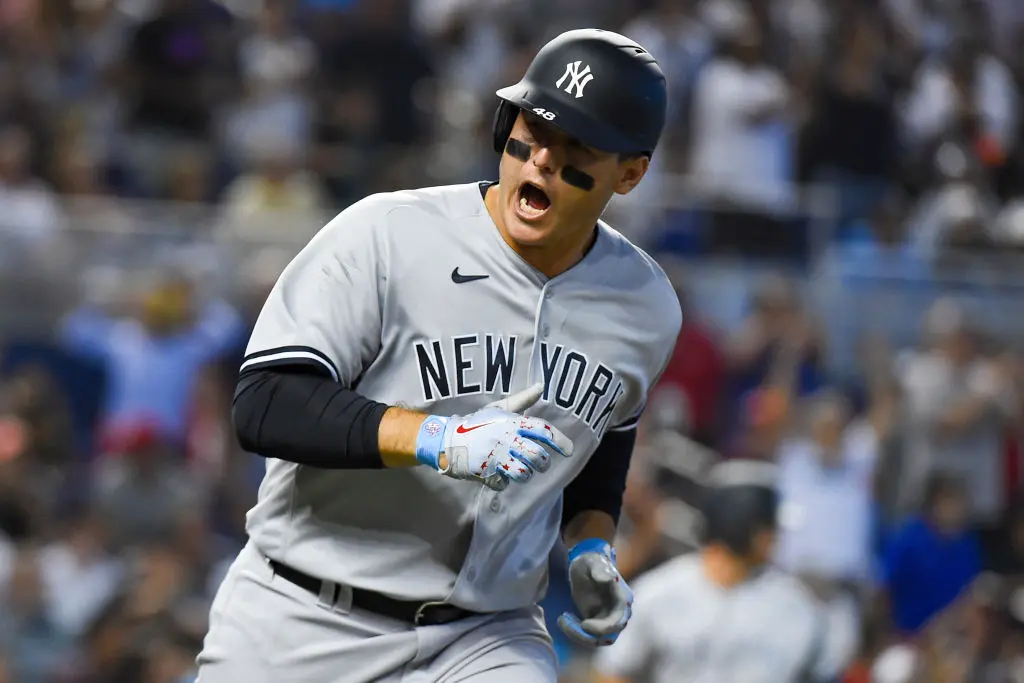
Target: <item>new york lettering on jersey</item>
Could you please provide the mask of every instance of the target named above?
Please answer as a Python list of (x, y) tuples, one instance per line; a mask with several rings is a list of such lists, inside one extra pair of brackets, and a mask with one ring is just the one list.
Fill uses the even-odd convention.
[[(511, 381), (517, 356), (517, 337), (492, 334), (473, 334), (442, 340), (415, 343), (416, 356), (420, 374), (423, 400), (428, 403), (437, 400), (486, 394), (507, 394), (511, 392)], [(607, 365), (588, 356), (585, 352), (558, 344), (540, 342), (541, 369), (545, 388), (541, 401), (550, 402), (579, 419), (599, 438), (608, 425), (623, 393), (623, 383)]]
[[(486, 214), (480, 185), (474, 184), (396, 193), (396, 206), (378, 238), (388, 243), (378, 251), (386, 255), (387, 289), (383, 296), (379, 354), (360, 375), (359, 389), (372, 398), (430, 412), (462, 413), (541, 381), (547, 389), (533, 414), (555, 421), (572, 438), (585, 440), (576, 460), (585, 461), (587, 448), (596, 445), (605, 430), (628, 427), (641, 410), (646, 393), (667, 360), (649, 355), (650, 348), (671, 348), (679, 321), (678, 302), (663, 273), (648, 257), (603, 223), (592, 251), (572, 269), (550, 280), (533, 269), (508, 247)], [(604, 271), (614, 261), (617, 272)]]

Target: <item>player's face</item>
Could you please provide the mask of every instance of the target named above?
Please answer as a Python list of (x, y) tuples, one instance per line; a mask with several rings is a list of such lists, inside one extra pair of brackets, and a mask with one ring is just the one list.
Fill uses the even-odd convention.
[(588, 236), (613, 194), (626, 194), (637, 185), (645, 173), (649, 163), (646, 157), (625, 158), (587, 146), (532, 114), (521, 113), (515, 123), (500, 165), (501, 219), (506, 235), (522, 248), (574, 243), (582, 236)]

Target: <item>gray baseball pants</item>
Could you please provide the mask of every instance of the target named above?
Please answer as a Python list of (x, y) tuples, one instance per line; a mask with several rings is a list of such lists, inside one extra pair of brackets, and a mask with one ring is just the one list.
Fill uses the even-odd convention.
[(250, 542), (232, 565), (220, 587), (211, 608), (209, 629), (197, 661), (199, 668), (198, 683), (557, 683), (557, 660), (539, 607), (465, 619), (450, 624), (418, 627), (357, 609), (344, 609), (344, 591), (335, 605), (325, 604), (313, 594), (276, 575), (261, 553)]

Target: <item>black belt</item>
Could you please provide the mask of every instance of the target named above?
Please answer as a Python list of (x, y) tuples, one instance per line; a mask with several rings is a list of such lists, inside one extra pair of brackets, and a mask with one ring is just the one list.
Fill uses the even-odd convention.
[[(433, 602), (422, 603), (396, 600), (375, 592), (352, 588), (352, 607), (419, 626), (442, 625), (480, 614), (445, 603)], [(324, 581), (273, 560), (268, 559), (269, 564), (277, 575), (319, 597)], [(337, 600), (342, 587), (334, 584), (334, 595), (329, 598), (332, 604)]]

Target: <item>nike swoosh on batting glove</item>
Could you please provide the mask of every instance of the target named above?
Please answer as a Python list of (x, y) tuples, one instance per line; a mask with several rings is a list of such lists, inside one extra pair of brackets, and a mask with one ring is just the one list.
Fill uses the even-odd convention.
[(616, 567), (614, 549), (603, 539), (587, 539), (574, 546), (569, 552), (568, 570), (572, 597), (579, 615), (569, 612), (560, 615), (558, 625), (570, 640), (581, 646), (605, 646), (614, 643), (627, 624), (632, 615), (633, 593)]
[[(417, 460), (451, 478), (463, 480), (479, 480), (493, 490), (502, 491), (512, 482), (525, 483), (536, 473), (549, 469), (552, 454), (570, 457), (574, 449), (570, 439), (546, 421), (517, 414), (537, 402), (543, 389), (540, 384), (523, 392), (494, 403), (466, 416), (445, 417), (432, 415), (423, 421), (417, 440)], [(439, 466), (441, 453), (445, 454), (447, 462), (445, 469)]]

